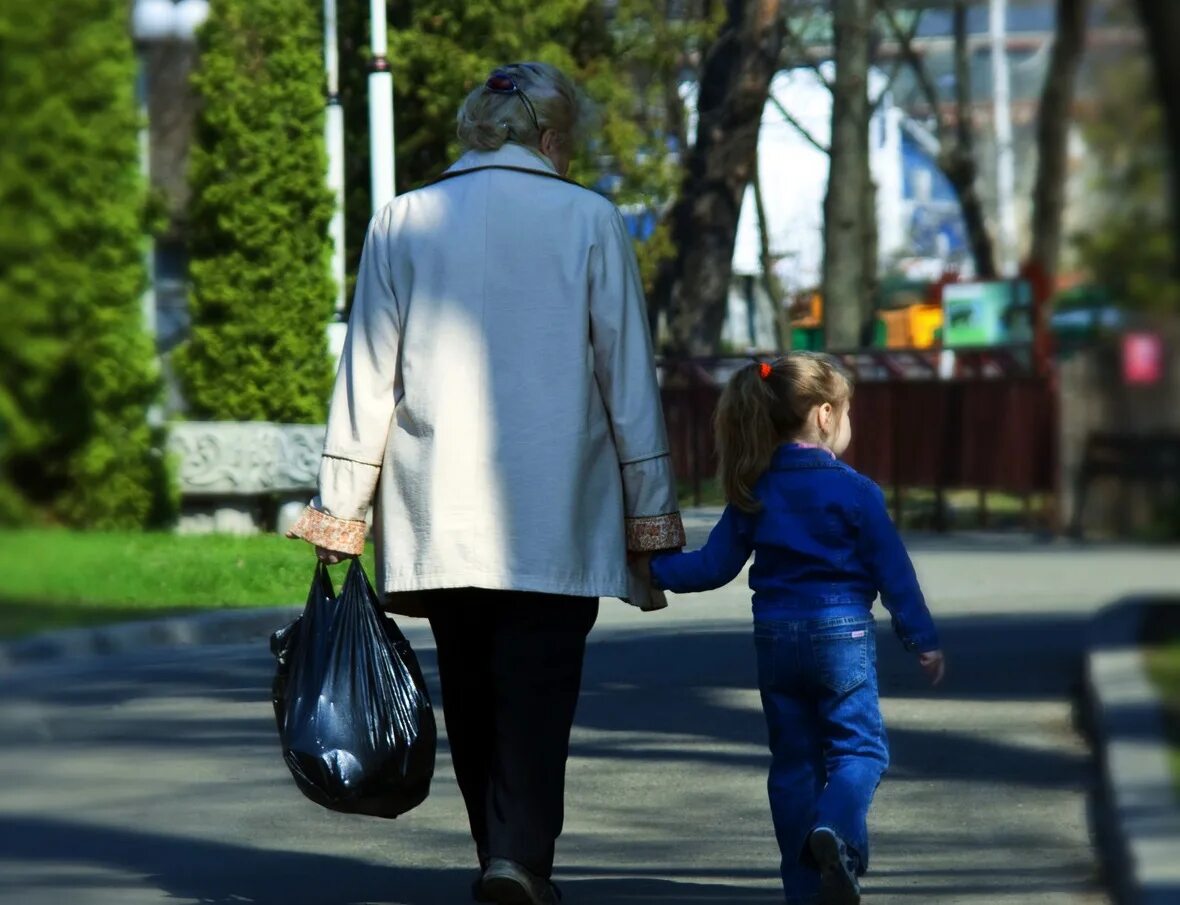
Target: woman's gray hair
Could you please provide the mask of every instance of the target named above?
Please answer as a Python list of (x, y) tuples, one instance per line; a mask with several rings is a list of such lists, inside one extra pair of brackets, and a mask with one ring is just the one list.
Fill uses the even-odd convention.
[(574, 82), (557, 67), (543, 63), (528, 62), (498, 67), (492, 75), (505, 75), (512, 79), (531, 104), (536, 116), (535, 124), (528, 106), (519, 94), (493, 91), (485, 83), (470, 93), (459, 110), (457, 135), (467, 150), (494, 151), (510, 141), (532, 147), (539, 147), (542, 133), (551, 129), (564, 141), (572, 141), (580, 130), (583, 106)]

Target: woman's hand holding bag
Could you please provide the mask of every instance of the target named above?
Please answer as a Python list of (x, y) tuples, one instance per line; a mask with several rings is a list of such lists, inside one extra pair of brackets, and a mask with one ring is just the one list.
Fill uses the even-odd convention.
[(353, 557), (342, 591), (335, 597), (325, 564), (318, 564), (303, 616), (272, 636), (271, 648), (278, 661), (273, 687), (273, 704), (285, 761), (300, 790), (314, 802), (332, 810), (392, 818), (413, 809), (428, 796), (435, 763), (436, 725), (427, 687), (412, 649), (392, 618), (384, 613), (358, 559)]

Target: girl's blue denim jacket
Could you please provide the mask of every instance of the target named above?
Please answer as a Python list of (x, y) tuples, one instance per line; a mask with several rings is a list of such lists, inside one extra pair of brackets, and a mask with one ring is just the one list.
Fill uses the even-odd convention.
[(776, 450), (770, 467), (754, 489), (763, 509), (753, 515), (729, 505), (703, 548), (694, 552), (657, 554), (650, 564), (655, 585), (677, 593), (696, 592), (717, 588), (735, 579), (753, 552), (754, 560), (749, 575), (756, 621), (806, 619), (869, 613), (878, 593), (892, 617), (895, 630), (907, 648), (922, 653), (939, 648), (938, 635), (910, 559), (888, 513), (881, 489), (873, 482), (822, 449), (785, 445)]

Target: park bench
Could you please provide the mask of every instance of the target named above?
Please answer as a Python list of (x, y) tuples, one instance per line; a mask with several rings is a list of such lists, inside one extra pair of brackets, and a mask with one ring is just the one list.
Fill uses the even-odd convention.
[(1175, 494), (1180, 485), (1180, 434), (1122, 434), (1096, 431), (1088, 436), (1076, 480), (1076, 499), (1070, 533), (1077, 538), (1083, 537), (1085, 504), (1091, 485), (1098, 480), (1112, 480), (1125, 484), (1138, 484), (1154, 492), (1154, 499), (1160, 499), (1166, 494)]
[(247, 534), (271, 530), (282, 532), (291, 524), (315, 491), (326, 428), (322, 425), (299, 425), (256, 422), (180, 422), (171, 426), (168, 449), (176, 464), (182, 508), (177, 529), (180, 533), (224, 533)]

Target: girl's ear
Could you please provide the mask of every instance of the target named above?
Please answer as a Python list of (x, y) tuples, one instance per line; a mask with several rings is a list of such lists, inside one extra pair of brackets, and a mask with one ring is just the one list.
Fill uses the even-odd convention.
[(816, 425), (821, 435), (826, 437), (831, 431), (833, 427), (834, 413), (833, 406), (826, 402), (816, 408)]

